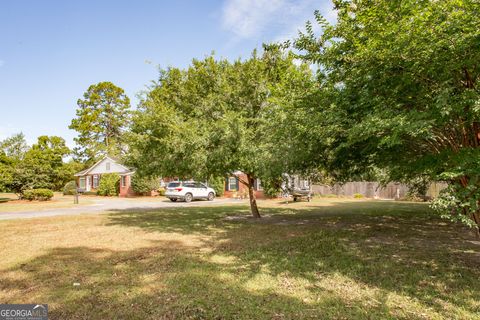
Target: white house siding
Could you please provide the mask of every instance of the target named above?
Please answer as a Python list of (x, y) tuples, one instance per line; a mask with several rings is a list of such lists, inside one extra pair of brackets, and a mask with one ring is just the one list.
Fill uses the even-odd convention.
[[(89, 170), (88, 175), (102, 174), (109, 173), (123, 173), (129, 171), (128, 168), (125, 167), (117, 163), (112, 159), (108, 158), (105, 158), (99, 163), (90, 171)], [(110, 168), (107, 171), (107, 163), (109, 163)]]

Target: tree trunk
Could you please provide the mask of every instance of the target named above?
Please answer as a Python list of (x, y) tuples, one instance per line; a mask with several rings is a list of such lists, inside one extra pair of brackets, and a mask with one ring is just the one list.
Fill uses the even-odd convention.
[[(475, 223), (476, 227), (475, 225), (476, 236), (480, 239), (480, 211), (478, 210), (469, 214), (465, 210), (465, 208), (463, 208), (463, 214), (470, 217)], [(460, 184), (463, 188), (467, 188), (469, 179), (467, 176), (462, 176), (464, 177), (461, 177), (459, 182)], [(478, 204), (480, 204), (480, 200), (479, 199)]]
[(477, 210), (476, 212), (472, 213), (472, 218), (476, 224), (476, 232), (477, 238), (479, 238), (480, 240), (480, 212)]
[(254, 183), (255, 179), (254, 178), (251, 174), (247, 174), (248, 183), (247, 188), (248, 186), (249, 196), (249, 200), (250, 204), (251, 212), (254, 218), (261, 218), (257, 205), (254, 189)]

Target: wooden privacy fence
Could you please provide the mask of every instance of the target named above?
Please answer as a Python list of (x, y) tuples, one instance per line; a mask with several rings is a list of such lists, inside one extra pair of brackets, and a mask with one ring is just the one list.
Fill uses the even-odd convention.
[[(332, 186), (326, 185), (312, 185), (312, 190), (314, 194), (344, 196), (352, 196), (356, 194), (361, 194), (367, 198), (392, 199), (403, 199), (407, 194), (409, 188), (405, 184), (395, 183), (390, 183), (385, 186), (381, 186), (378, 182), (372, 182), (362, 181), (360, 182), (348, 182), (344, 184), (336, 184)], [(432, 198), (436, 198), (441, 190), (446, 187), (446, 184), (441, 182), (437, 182), (430, 185), (426, 195)]]

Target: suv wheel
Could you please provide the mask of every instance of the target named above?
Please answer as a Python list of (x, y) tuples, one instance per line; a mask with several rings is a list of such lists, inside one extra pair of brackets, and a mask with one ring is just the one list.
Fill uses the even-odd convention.
[(171, 198), (169, 199), (173, 202), (176, 202), (178, 200), (175, 198)]
[(211, 191), (208, 195), (207, 200), (209, 201), (213, 201), (215, 197), (214, 193), (212, 192)]
[(185, 196), (185, 202), (189, 203), (190, 202), (191, 202), (193, 197), (191, 193), (187, 193)]

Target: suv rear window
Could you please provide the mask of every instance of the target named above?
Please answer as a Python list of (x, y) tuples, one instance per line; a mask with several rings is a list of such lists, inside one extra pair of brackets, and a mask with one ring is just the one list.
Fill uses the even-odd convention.
[(167, 187), (170, 188), (174, 188), (179, 187), (181, 186), (181, 182), (170, 182)]

